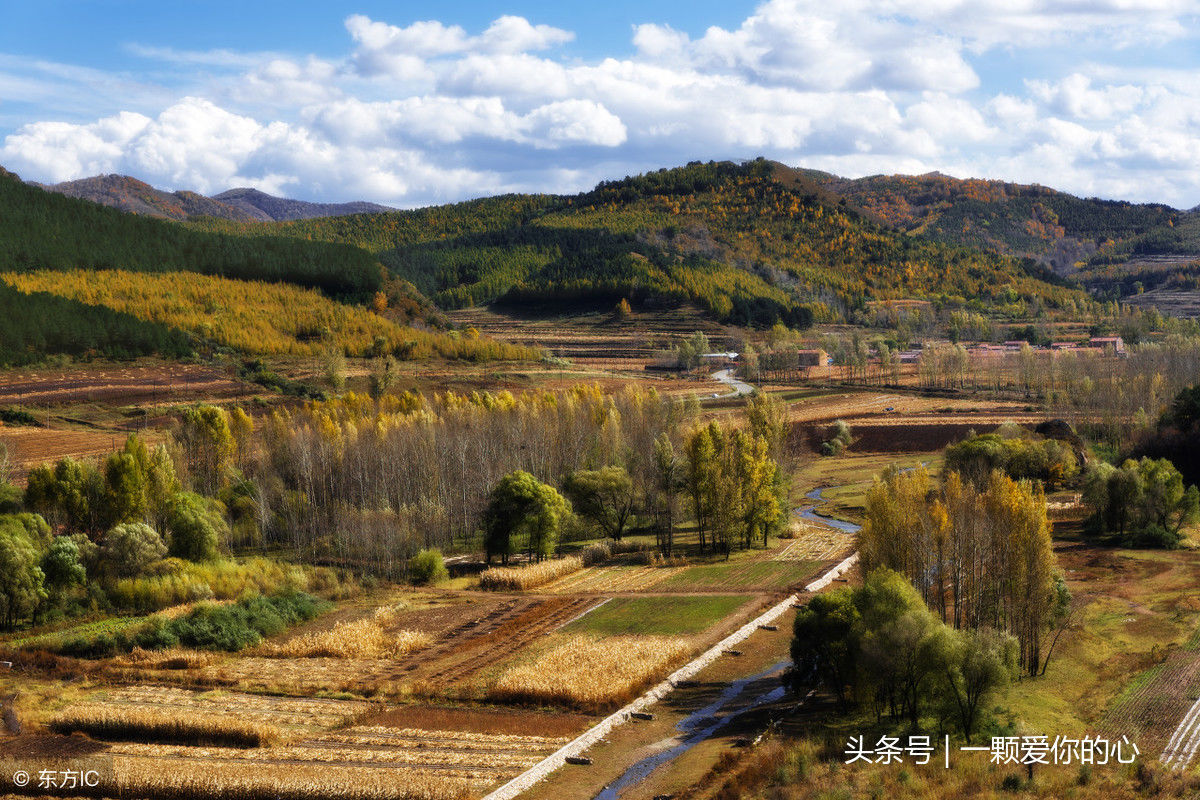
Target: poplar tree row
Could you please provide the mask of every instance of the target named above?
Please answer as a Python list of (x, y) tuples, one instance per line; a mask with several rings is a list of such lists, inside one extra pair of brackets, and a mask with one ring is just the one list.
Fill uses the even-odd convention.
[(893, 468), (878, 478), (867, 494), (865, 523), (859, 535), (859, 553), (865, 572), (884, 566), (906, 575), (933, 611), (957, 628), (993, 629), (1011, 634), (1020, 644), (1020, 665), (1032, 676), (1043, 670), (1048, 653), (1043, 653), (1043, 640), (1052, 624), (1066, 613), (1069, 596), (1056, 570), (1044, 495), (1039, 485), (1016, 481), (996, 470), (978, 487), (951, 470), (938, 486), (923, 468), (903, 473)]

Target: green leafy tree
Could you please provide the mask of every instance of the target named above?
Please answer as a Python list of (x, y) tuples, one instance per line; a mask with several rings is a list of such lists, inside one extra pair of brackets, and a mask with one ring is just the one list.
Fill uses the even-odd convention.
[(609, 466), (596, 470), (579, 470), (567, 477), (564, 489), (577, 514), (593, 522), (607, 537), (620, 542), (632, 518), (635, 500), (633, 480), (623, 466)]
[(104, 481), (100, 473), (93, 464), (66, 457), (56, 463), (53, 468), (47, 465), (41, 465), (31, 470), (28, 479), (25, 501), (27, 507), (72, 530), (97, 535), (103, 530), (104, 504)]
[(32, 538), (26, 525), (16, 516), (0, 517), (0, 615), (3, 619), (5, 627), (11, 631), (22, 617), (32, 616), (47, 598), (38, 548)]
[(84, 585), (88, 573), (81, 561), (79, 548), (76, 542), (68, 536), (57, 536), (42, 557), (40, 565), (44, 576), (44, 586), (50, 600), (59, 604), (74, 587)]
[(795, 617), (791, 647), (792, 669), (788, 675), (792, 690), (799, 691), (818, 684), (833, 693), (841, 707), (846, 706), (857, 677), (858, 638), (861, 634), (861, 618), (851, 589), (843, 588), (833, 592), (817, 595), (798, 611)]
[(118, 524), (138, 521), (144, 518), (147, 510), (147, 481), (145, 463), (129, 452), (118, 452), (110, 455), (105, 462), (104, 471), (104, 517), (108, 524)]
[(215, 495), (225, 480), (227, 471), (236, 452), (236, 443), (230, 427), (227, 413), (221, 408), (208, 405), (202, 405), (185, 412), (179, 436), (194, 489), (202, 494)]
[(530, 473), (519, 470), (505, 476), (490, 493), (488, 504), (484, 512), (485, 548), (488, 561), (498, 554), (506, 564), (510, 556), (522, 549), (540, 559), (551, 555), (556, 548), (562, 524), (571, 511), (570, 503), (552, 487), (540, 482)]
[(660, 548), (665, 556), (670, 556), (674, 545), (674, 535), (679, 502), (679, 494), (684, 485), (684, 463), (677, 455), (673, 444), (667, 433), (663, 432), (656, 437), (654, 447), (654, 494), (659, 518)]
[(986, 707), (990, 698), (1011, 681), (1017, 668), (1018, 643), (1014, 638), (991, 629), (960, 631), (947, 640), (948, 645), (941, 659), (946, 681), (965, 739), (970, 743), (978, 722), (981, 709)]
[(128, 523), (115, 526), (106, 534), (101, 552), (104, 566), (112, 574), (118, 577), (135, 577), (144, 573), (149, 566), (166, 556), (168, 550), (160, 535), (148, 525), (141, 523)]
[(1085, 476), (1083, 498), (1093, 511), (1088, 521), (1089, 528), (1096, 534), (1115, 534), (1130, 546), (1175, 548), (1182, 539), (1182, 528), (1200, 518), (1200, 493), (1195, 486), (1185, 487), (1182, 475), (1169, 460), (1145, 458), (1138, 460), (1129, 459), (1119, 467), (1099, 463)]
[(174, 461), (165, 445), (160, 444), (150, 454), (146, 470), (146, 496), (148, 516), (156, 530), (165, 529), (167, 516), (181, 487), (175, 468)]
[(168, 550), (171, 556), (195, 562), (215, 561), (219, 558), (221, 543), (228, 538), (230, 532), (224, 517), (212, 502), (201, 496), (190, 493), (181, 493), (176, 498), (168, 517)]

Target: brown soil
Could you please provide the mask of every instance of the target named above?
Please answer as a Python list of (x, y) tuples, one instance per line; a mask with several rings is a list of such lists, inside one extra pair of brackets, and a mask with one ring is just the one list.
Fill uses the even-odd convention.
[(444, 635), (438, 644), (417, 653), (395, 672), (394, 678), (400, 680), (419, 680), (440, 688), (463, 682), (485, 667), (495, 664), (569, 621), (595, 602), (593, 598), (558, 597), (547, 599), (515, 597), (495, 607), (481, 618), (466, 621)]
[(98, 365), (76, 365), (63, 369), (39, 368), (0, 373), (0, 405), (14, 405), (38, 407), (70, 405), (99, 402), (109, 405), (168, 405), (200, 399), (219, 400), (249, 396), (261, 392), (259, 388), (231, 378), (222, 370), (204, 365), (163, 363), (131, 365), (116, 364)]
[(573, 737), (594, 723), (594, 718), (578, 714), (557, 712), (539, 712), (509, 708), (472, 708), (424, 705), (411, 705), (388, 710), (360, 722), (360, 726), (378, 726), (402, 729), (409, 728), (436, 731), (466, 731), (487, 734), (518, 735), (535, 735), (549, 737)]
[(0, 738), (0, 759), (9, 758), (25, 760), (59, 760), (85, 757), (107, 751), (109, 746), (92, 740), (80, 735), (65, 736), (50, 734), (27, 734), (14, 737)]

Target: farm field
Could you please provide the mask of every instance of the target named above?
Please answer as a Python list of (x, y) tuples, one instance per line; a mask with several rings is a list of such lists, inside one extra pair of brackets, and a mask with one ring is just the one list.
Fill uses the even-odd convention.
[(388, 798), (422, 797), (455, 798), (478, 794), (517, 774), (560, 745), (585, 720), (578, 717), (514, 713), (497, 725), (496, 715), (483, 712), (477, 722), (470, 711), (432, 707), (408, 707), (384, 711), (375, 703), (329, 699), (269, 697), (232, 692), (197, 692), (143, 686), (98, 692), (58, 713), (63, 732), (82, 727), (77, 721), (100, 708), (116, 721), (139, 720), (150, 714), (186, 719), (198, 727), (217, 729), (231, 723), (272, 731), (270, 744), (239, 747), (177, 743), (157, 730), (132, 727), (108, 740), (100, 753), (108, 764), (99, 770), (108, 787), (124, 792), (148, 790), (153, 796), (171, 790), (181, 771), (188, 774), (187, 784), (192, 797), (221, 797), (233, 792), (258, 791), (284, 776), (283, 789), (305, 786), (309, 796), (345, 795), (347, 782), (357, 786), (349, 795)]

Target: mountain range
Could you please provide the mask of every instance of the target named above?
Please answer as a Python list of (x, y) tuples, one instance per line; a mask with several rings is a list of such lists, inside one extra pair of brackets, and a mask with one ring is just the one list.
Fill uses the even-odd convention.
[[(404, 212), (369, 203), (322, 204), (279, 198), (251, 189), (235, 189), (210, 197), (187, 191), (163, 192), (129, 176), (109, 175), (42, 188), (146, 216), (184, 223), (181, 230), (145, 229), (141, 246), (186, 269), (224, 273), (225, 267), (185, 266), (171, 249), (186, 229), (219, 237), (195, 244), (226, 259), (234, 240), (259, 239), (276, 253), (285, 239), (304, 251), (308, 263), (330, 258), (355, 264), (355, 280), (330, 289), (336, 294), (364, 292), (367, 261), (374, 261), (444, 309), (499, 302), (537, 308), (549, 303), (608, 303), (623, 298), (648, 306), (691, 302), (724, 322), (754, 326), (860, 319), (877, 300), (926, 299), (1019, 315), (1029, 307), (1080, 309), (1087, 296), (1155, 303), (1160, 295), (1200, 289), (1200, 211), (1075, 196), (1041, 186), (931, 174), (847, 178), (760, 159), (744, 162), (698, 162), (607, 182), (579, 195), (506, 195)], [(58, 246), (52, 262), (91, 266), (128, 261), (130, 240), (102, 239), (73, 255)], [(25, 238), (9, 244), (21, 264), (43, 260)], [(320, 242), (349, 248), (316, 254)], [(116, 231), (120, 220), (103, 218)]]
[(34, 184), (49, 191), (106, 205), (131, 213), (180, 221), (208, 217), (239, 222), (275, 222), (391, 210), (387, 206), (366, 202), (351, 202), (335, 204), (319, 203), (276, 197), (252, 188), (233, 188), (211, 197), (185, 190), (166, 192), (130, 176), (109, 174), (49, 185)]

